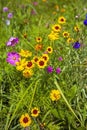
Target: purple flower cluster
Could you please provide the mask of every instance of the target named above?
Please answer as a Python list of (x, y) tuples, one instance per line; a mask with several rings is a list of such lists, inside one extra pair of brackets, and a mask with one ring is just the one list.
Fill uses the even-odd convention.
[(16, 62), (18, 62), (20, 58), (20, 55), (16, 52), (8, 52), (6, 61), (12, 65), (15, 66), (16, 64)]
[(86, 15), (86, 19), (83, 21), (84, 25), (86, 25), (87, 27), (87, 13)]
[(8, 12), (9, 8), (8, 10), (8, 7), (3, 7), (3, 12)]
[[(48, 66), (47, 68), (47, 72), (50, 73), (54, 72), (53, 71), (53, 67), (52, 66)], [(61, 68), (59, 67), (57, 68), (56, 69), (56, 73), (59, 74), (61, 73)]]
[(14, 37), (11, 37), (7, 43), (5, 44), (8, 46), (15, 46), (19, 41), (19, 39)]

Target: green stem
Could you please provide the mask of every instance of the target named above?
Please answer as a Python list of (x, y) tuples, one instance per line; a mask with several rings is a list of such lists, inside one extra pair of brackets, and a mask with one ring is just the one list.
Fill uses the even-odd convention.
[(75, 113), (68, 102), (61, 89), (56, 80), (56, 78), (54, 82), (54, 83), (59, 91), (60, 91), (61, 95), (65, 102), (68, 107), (72, 113), (81, 124), (83, 126), (82, 122), (80, 120)]
[(14, 118), (15, 114), (17, 111), (21, 103), (28, 91), (32, 86), (32, 84), (35, 82), (32, 82), (28, 88), (26, 90), (24, 94), (20, 100), (17, 104), (15, 109), (13, 113), (9, 122), (8, 127), (7, 126), (6, 124), (5, 126), (5, 130), (8, 130), (11, 123)]
[(29, 112), (31, 108), (35, 94), (38, 83), (40, 80), (40, 79), (36, 81), (34, 91), (33, 89), (33, 94), (31, 100), (28, 111)]

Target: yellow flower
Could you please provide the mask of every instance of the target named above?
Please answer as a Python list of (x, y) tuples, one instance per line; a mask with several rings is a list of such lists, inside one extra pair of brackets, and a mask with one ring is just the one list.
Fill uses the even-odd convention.
[(36, 44), (35, 47), (36, 52), (37, 51), (42, 50), (43, 46), (42, 44)]
[(40, 58), (37, 62), (38, 67), (41, 68), (45, 68), (47, 64), (46, 65), (46, 61), (42, 58)]
[(36, 62), (40, 59), (39, 58), (38, 56), (34, 56), (33, 58), (33, 62), (36, 63), (38, 63)]
[(42, 38), (40, 37), (36, 37), (36, 42), (40, 43), (41, 41), (42, 43)]
[(27, 63), (26, 59), (24, 58), (25, 59), (20, 59), (19, 62), (16, 62), (16, 68), (18, 71), (22, 71), (25, 67)]
[(32, 52), (30, 52), (27, 50), (25, 50), (21, 49), (21, 52), (19, 54), (23, 57), (31, 57), (32, 56)]
[(58, 23), (62, 24), (66, 23), (66, 20), (63, 16), (58, 18)]
[(43, 54), (42, 57), (46, 62), (50, 59), (49, 58), (48, 54)]
[(26, 69), (30, 69), (34, 67), (35, 65), (32, 59), (31, 61), (27, 61), (27, 63), (25, 67)]
[(75, 41), (74, 40), (73, 38), (68, 38), (67, 41), (67, 43), (71, 43)]
[(79, 32), (79, 27), (77, 26), (75, 26), (74, 29), (76, 32)]
[(61, 30), (61, 26), (58, 24), (56, 24), (52, 26), (52, 30), (55, 32), (60, 32)]
[(53, 51), (52, 47), (50, 46), (48, 46), (46, 50), (48, 53), (52, 53)]
[(43, 0), (41, 1), (46, 2), (48, 0)]
[(63, 36), (66, 38), (68, 38), (70, 34), (69, 33), (65, 31), (64, 33), (63, 31)]
[(34, 107), (31, 111), (31, 116), (34, 117), (38, 117), (38, 116), (40, 112), (38, 108), (36, 107)]
[(60, 11), (61, 12), (65, 12), (66, 11), (63, 7)]
[(58, 33), (55, 33), (53, 30), (48, 36), (49, 39), (53, 41), (58, 39), (59, 37)]
[(29, 113), (25, 113), (25, 114), (21, 116), (19, 120), (20, 124), (22, 127), (26, 127), (30, 126), (31, 122), (31, 119), (29, 115), (27, 114)]
[(56, 101), (60, 99), (61, 95), (59, 90), (54, 90), (56, 89), (52, 90), (51, 89), (50, 97), (52, 101)]
[(31, 69), (27, 69), (23, 70), (23, 76), (27, 78), (30, 78), (33, 74), (33, 70)]

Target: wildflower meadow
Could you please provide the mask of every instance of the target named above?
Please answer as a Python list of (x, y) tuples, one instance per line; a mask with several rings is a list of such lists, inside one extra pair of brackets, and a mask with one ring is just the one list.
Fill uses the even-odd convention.
[(0, 130), (87, 130), (87, 0), (0, 0), (0, 64)]

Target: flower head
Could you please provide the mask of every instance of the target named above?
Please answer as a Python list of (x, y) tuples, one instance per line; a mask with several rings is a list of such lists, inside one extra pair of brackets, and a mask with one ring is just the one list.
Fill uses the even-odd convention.
[(15, 39), (15, 37), (11, 37), (7, 43), (5, 44), (8, 46), (15, 46), (19, 41), (20, 40), (16, 37)]
[(33, 74), (33, 70), (31, 69), (27, 69), (23, 70), (23, 76), (26, 78), (30, 78)]
[(36, 37), (36, 42), (40, 43), (41, 41), (42, 43), (42, 38), (40, 37)]
[(53, 48), (50, 46), (48, 46), (46, 50), (48, 53), (52, 53), (53, 52)]
[(29, 50), (24, 50), (22, 48), (20, 54), (19, 52), (20, 56), (25, 57), (31, 57), (32, 56), (32, 52), (27, 51)]
[(35, 117), (39, 117), (38, 116), (40, 112), (38, 108), (36, 107), (34, 107), (31, 111), (31, 116)]
[(55, 32), (60, 32), (61, 30), (61, 26), (58, 24), (56, 24), (52, 26), (52, 30)]
[(37, 51), (42, 50), (43, 46), (42, 44), (36, 44), (35, 47), (36, 52)]
[(13, 16), (13, 14), (12, 13), (8, 13), (8, 16), (7, 16), (10, 20)]
[(24, 70), (26, 65), (27, 65), (27, 62), (25, 58), (23, 59), (20, 58), (18, 62), (16, 62), (16, 68), (19, 72), (20, 71)]
[(16, 64), (16, 62), (18, 62), (20, 58), (20, 55), (16, 52), (8, 52), (6, 61), (12, 65), (15, 66)]
[(73, 45), (73, 48), (78, 49), (80, 48), (81, 44), (79, 42), (75, 42)]
[(31, 119), (29, 115), (27, 114), (29, 113), (25, 113), (25, 114), (21, 116), (19, 120), (20, 124), (22, 127), (26, 127), (30, 126), (31, 122)]
[(67, 38), (68, 38), (70, 34), (68, 32), (64, 31), (63, 34), (64, 37)]
[(61, 56), (57, 59), (60, 61), (64, 60), (63, 59)]
[(63, 16), (58, 18), (58, 23), (62, 24), (66, 23), (66, 20)]
[(37, 62), (38, 67), (41, 68), (45, 68), (47, 64), (46, 65), (47, 62), (42, 58), (40, 58)]
[(61, 69), (59, 68), (60, 67), (56, 68), (56, 73), (59, 74), (61, 73)]
[(3, 12), (8, 12), (8, 7), (3, 7)]
[(87, 19), (85, 19), (83, 23), (85, 23), (83, 24), (87, 26)]
[(53, 89), (55, 90), (51, 90), (50, 97), (52, 101), (58, 101), (60, 99), (61, 95), (59, 90), (57, 90)]
[(54, 72), (53, 71), (53, 67), (52, 66), (48, 66), (47, 68), (47, 72), (50, 73)]

